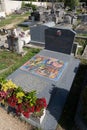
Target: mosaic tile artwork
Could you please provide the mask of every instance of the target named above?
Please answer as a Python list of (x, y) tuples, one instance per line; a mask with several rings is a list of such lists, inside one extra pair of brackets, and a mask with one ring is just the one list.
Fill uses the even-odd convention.
[(43, 76), (50, 79), (55, 80), (55, 81), (59, 79), (59, 78), (62, 74), (67, 64), (68, 63), (64, 63), (64, 62), (57, 59), (43, 56), (39, 55), (36, 55), (28, 61), (22, 66), (21, 65), (20, 69), (31, 73), (39, 76)]

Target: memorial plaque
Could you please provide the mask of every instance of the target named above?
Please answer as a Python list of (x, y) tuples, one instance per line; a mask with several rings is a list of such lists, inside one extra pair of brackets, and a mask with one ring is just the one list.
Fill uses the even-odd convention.
[(49, 28), (45, 30), (45, 49), (53, 51), (55, 51), (67, 54), (71, 54), (73, 43), (75, 35), (75, 32), (73, 30), (60, 28), (54, 27), (56, 28)]

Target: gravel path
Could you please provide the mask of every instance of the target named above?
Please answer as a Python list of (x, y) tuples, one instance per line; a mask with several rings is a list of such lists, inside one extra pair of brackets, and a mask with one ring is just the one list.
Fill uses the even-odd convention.
[(0, 130), (33, 130), (33, 127), (27, 123), (23, 122), (25, 121), (20, 121), (17, 117), (13, 117), (12, 114), (7, 114), (7, 113), (4, 109), (0, 107)]

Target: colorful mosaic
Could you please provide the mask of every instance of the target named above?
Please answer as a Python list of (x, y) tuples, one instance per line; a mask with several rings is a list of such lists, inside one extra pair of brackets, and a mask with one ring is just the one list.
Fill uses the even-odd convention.
[(43, 56), (39, 55), (37, 55), (35, 56), (24, 64), (20, 69), (24, 70), (28, 72), (28, 71), (36, 75), (43, 76), (54, 80), (58, 80), (58, 79), (61, 75), (66, 65), (66, 63), (64, 63), (64, 62), (57, 59)]

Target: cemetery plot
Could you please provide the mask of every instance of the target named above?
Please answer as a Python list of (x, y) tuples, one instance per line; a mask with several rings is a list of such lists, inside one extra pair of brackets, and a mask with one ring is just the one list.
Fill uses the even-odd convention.
[(31, 60), (30, 60), (25, 63), (22, 67), (19, 68), (28, 72), (31, 72), (33, 74), (46, 77), (53, 80), (58, 80), (59, 78), (62, 74), (67, 64), (68, 63), (64, 63), (64, 62), (57, 59), (43, 56), (39, 55), (34, 56)]

